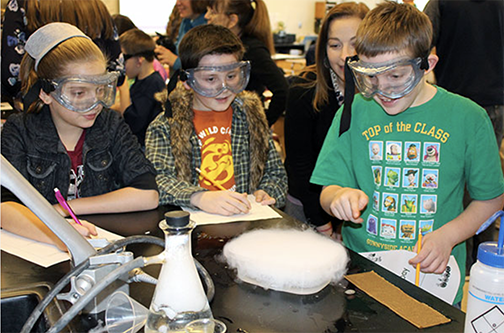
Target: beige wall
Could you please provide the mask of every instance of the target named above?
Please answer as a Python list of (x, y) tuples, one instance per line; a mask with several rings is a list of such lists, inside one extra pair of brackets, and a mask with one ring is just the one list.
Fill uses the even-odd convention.
[[(306, 35), (315, 35), (314, 28), (315, 2), (318, 0), (264, 0), (267, 5), (273, 30), (277, 29), (277, 24), (280, 20), (284, 22), (288, 33), (293, 33), (297, 35), (298, 40)], [(355, 1), (364, 3), (372, 8), (379, 2), (383, 0), (355, 0)], [(338, 2), (348, 2), (344, 0)]]
[[(277, 28), (277, 24), (281, 21), (285, 23), (287, 33), (293, 33), (297, 35), (298, 40), (307, 35), (314, 35), (314, 24), (315, 2), (318, 0), (264, 0), (268, 8), (273, 31)], [(107, 6), (112, 15), (119, 12), (119, 0), (102, 0)], [(371, 8), (375, 6), (375, 4), (382, 0), (355, 0), (363, 2)], [(139, 7), (139, 10), (145, 10), (147, 16), (152, 8), (146, 7)]]

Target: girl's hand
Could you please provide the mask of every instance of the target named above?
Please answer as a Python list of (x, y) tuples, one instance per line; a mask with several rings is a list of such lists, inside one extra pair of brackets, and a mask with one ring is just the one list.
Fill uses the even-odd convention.
[[(91, 234), (93, 236), (97, 236), (98, 234), (95, 226), (89, 222), (85, 220), (80, 219), (79, 221), (83, 224), (81, 225), (77, 224), (73, 219), (69, 218), (67, 218), (68, 223), (72, 225), (81, 235), (87, 238), (91, 238)], [(54, 243), (57, 247), (59, 250), (68, 252), (68, 248), (66, 246), (60, 239), (56, 238), (54, 241)]]
[(276, 202), (276, 200), (268, 195), (264, 190), (256, 190), (254, 193), (254, 195), (257, 203), (258, 202), (262, 204), (260, 205), (274, 205)]
[(361, 211), (365, 208), (368, 203), (368, 197), (363, 191), (356, 189), (351, 188), (343, 187), (336, 192), (330, 204), (330, 210), (333, 215), (338, 218), (342, 220), (349, 221), (356, 223), (362, 223), (363, 219), (360, 217)]
[(162, 64), (166, 64), (172, 67), (179, 56), (176, 55), (168, 49), (160, 45), (156, 45), (154, 51), (156, 55), (156, 57)]
[[(447, 266), (453, 245), (448, 242), (446, 235), (444, 235), (442, 229), (437, 230), (427, 234), (422, 239), (422, 244), (421, 251), (413, 258), (409, 260), (409, 264), (416, 266), (417, 263), (420, 263), (421, 271), (425, 273), (434, 273), (438, 274), (443, 273)], [(417, 250), (418, 244), (416, 244), (414, 248), (415, 253)]]
[(95, 226), (91, 223), (85, 220), (79, 219), (82, 225), (77, 224), (72, 218), (67, 218), (66, 220), (83, 236), (87, 238), (89, 238), (92, 236), (97, 236), (98, 234)]
[(191, 196), (191, 204), (206, 212), (228, 216), (244, 213), (248, 213), (251, 208), (250, 202), (248, 201), (246, 193), (240, 193), (229, 191), (202, 191), (196, 193)]

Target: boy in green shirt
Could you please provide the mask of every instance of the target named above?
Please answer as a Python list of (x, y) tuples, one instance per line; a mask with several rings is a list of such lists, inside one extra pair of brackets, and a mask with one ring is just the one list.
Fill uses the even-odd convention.
[[(469, 100), (427, 83), (425, 77), (436, 65), (438, 57), (430, 54), (432, 27), (429, 18), (412, 6), (390, 2), (379, 5), (366, 16), (357, 33), (356, 50), (359, 58), (348, 61), (360, 92), (351, 105), (352, 113), (339, 111), (327, 136), (311, 179), (313, 183), (324, 185), (320, 200), (323, 208), (329, 213), (345, 221), (342, 234), (346, 246), (357, 252), (406, 249), (416, 251), (419, 232), (423, 235), (421, 252), (409, 261), (412, 266), (419, 263), (423, 273), (442, 273), (446, 267), (451, 253), (456, 257), (462, 275), (460, 288), (454, 303), (461, 302), (465, 268), (465, 240), (473, 235), (484, 221), (503, 206), (504, 183), (491, 123), (484, 109)], [(464, 185), (475, 200), (464, 210), (462, 204)], [(373, 158), (373, 149), (380, 145), (382, 158)]]

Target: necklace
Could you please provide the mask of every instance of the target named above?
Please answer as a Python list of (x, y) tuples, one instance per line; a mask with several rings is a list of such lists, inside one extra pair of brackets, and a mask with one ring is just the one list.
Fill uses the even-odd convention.
[(337, 102), (340, 107), (344, 100), (344, 98), (343, 94), (341, 91), (339, 87), (339, 85), (337, 81), (337, 76), (335, 72), (334, 72), (332, 68), (329, 68), (331, 79), (333, 86)]

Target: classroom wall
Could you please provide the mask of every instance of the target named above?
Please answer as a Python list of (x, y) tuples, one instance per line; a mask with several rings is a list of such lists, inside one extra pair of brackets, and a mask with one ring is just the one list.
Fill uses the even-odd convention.
[[(272, 29), (276, 31), (279, 21), (283, 22), (286, 28), (286, 32), (296, 34), (298, 40), (307, 35), (315, 35), (314, 28), (315, 2), (318, 0), (264, 0), (268, 8)], [(106, 5), (111, 13), (114, 14), (119, 13), (120, 9), (120, 0), (102, 0)], [(373, 7), (382, 0), (359, 0), (371, 8)], [(148, 15), (149, 10), (156, 7), (151, 5), (146, 5), (141, 7), (148, 12), (145, 13)], [(144, 0), (143, 3), (147, 3), (153, 0)], [(168, 17), (169, 13), (165, 16)]]
[[(318, 0), (264, 0), (268, 8), (271, 21), (272, 29), (276, 30), (278, 22), (282, 21), (285, 25), (287, 33), (292, 33), (296, 34), (298, 40), (307, 35), (315, 35), (314, 26), (315, 2)], [(112, 14), (116, 14), (120, 12), (120, 0), (102, 0)], [(150, 15), (151, 11), (156, 9), (156, 5), (147, 5), (151, 0), (142, 0), (143, 5), (139, 5), (139, 10), (145, 11), (146, 15)], [(373, 8), (378, 3), (384, 0), (354, 0), (365, 3), (368, 7)], [(420, 10), (422, 10), (427, 0), (414, 0)], [(3, 9), (7, 0), (1, 0)], [(168, 18), (170, 13), (166, 12), (166, 18)], [(336, 2), (346, 2), (346, 0)]]
[[(283, 21), (285, 24), (287, 33), (292, 33), (296, 34), (298, 41), (304, 36), (309, 35), (315, 35), (314, 29), (315, 17), (315, 2), (322, 0), (264, 0), (268, 8), (272, 27), (273, 30), (275, 30), (279, 21)], [(377, 3), (378, 3), (384, 0), (355, 0), (355, 1), (364, 3), (371, 8), (375, 7)], [(337, 1), (338, 3), (349, 1)]]

